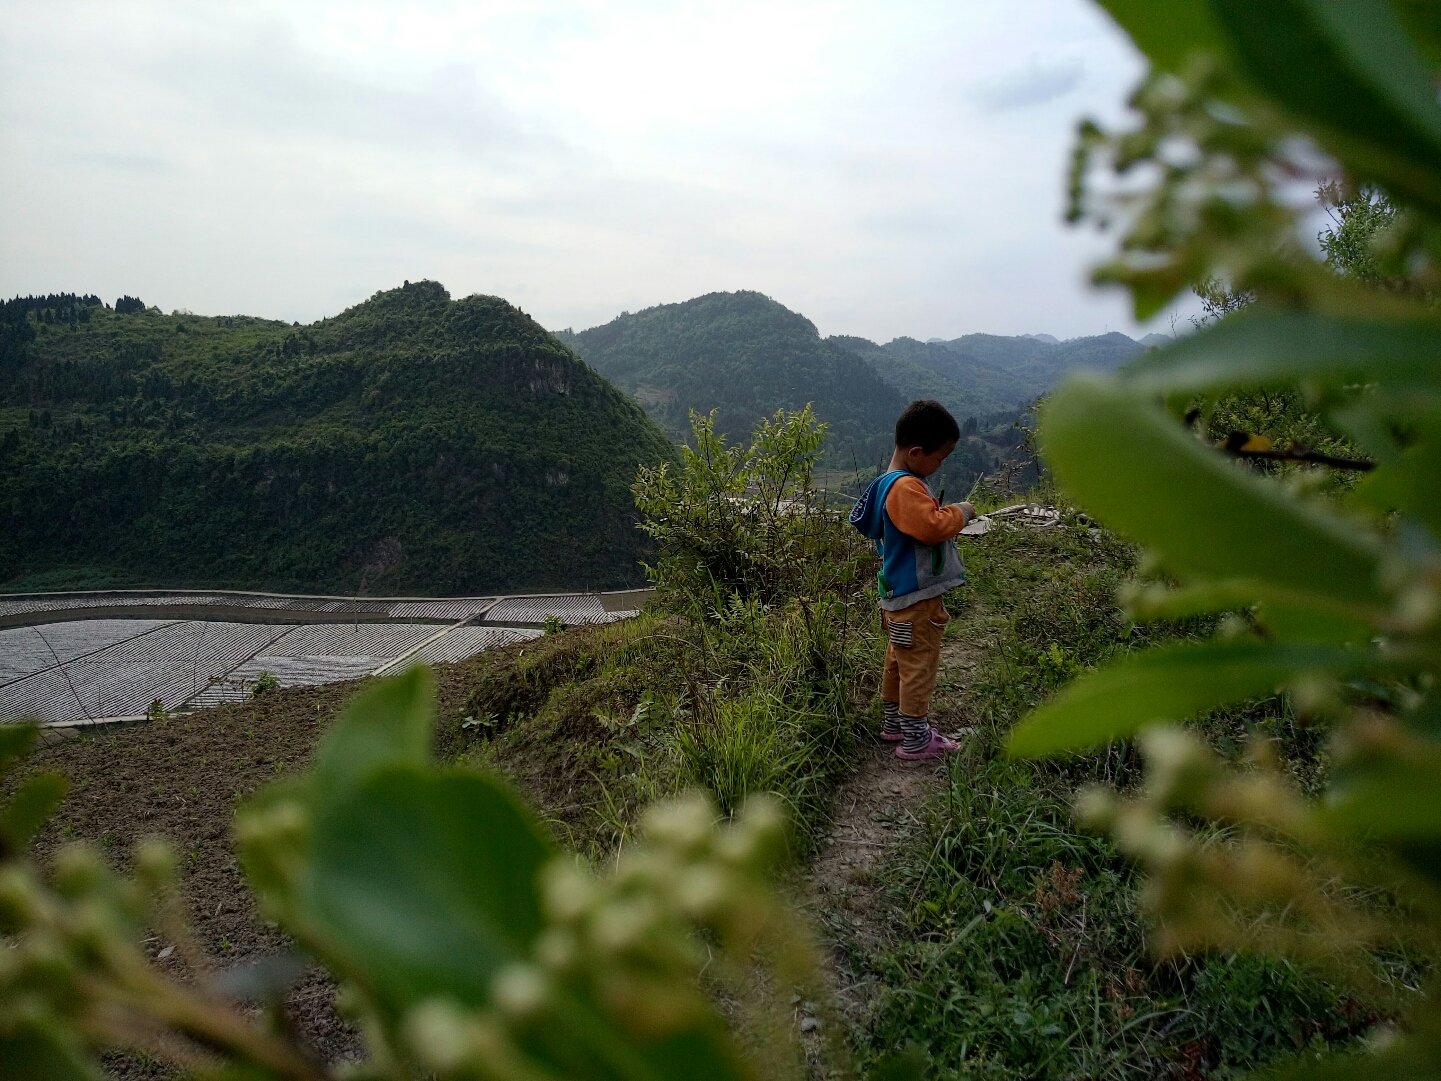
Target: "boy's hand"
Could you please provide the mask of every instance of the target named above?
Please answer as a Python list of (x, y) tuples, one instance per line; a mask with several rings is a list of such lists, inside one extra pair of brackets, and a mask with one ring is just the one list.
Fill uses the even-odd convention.
[(957, 504), (962, 510), (965, 516), (965, 521), (967, 524), (978, 517), (978, 513), (973, 504), (968, 501), (962, 501)]

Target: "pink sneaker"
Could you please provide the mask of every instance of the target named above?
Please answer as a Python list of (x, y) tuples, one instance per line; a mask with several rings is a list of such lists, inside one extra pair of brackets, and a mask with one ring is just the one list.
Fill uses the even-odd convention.
[(892, 731), (883, 728), (879, 734), (881, 740), (889, 742), (901, 742), (904, 738), (903, 732), (899, 729)]
[(908, 751), (898, 746), (895, 757), (905, 760), (912, 761), (934, 760), (959, 750), (959, 744), (955, 741), (943, 736), (932, 727), (930, 731), (930, 737), (926, 746), (916, 751)]

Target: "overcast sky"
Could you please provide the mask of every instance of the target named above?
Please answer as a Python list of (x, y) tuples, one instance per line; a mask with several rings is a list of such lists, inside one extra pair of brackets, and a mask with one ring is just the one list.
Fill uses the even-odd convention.
[(951, 337), (970, 332), (1084, 334), (1135, 329), (1121, 296), (1085, 287), (1085, 269), (1110, 242), (1061, 224), (1065, 166), (1076, 119), (1088, 113), (1114, 117), (1142, 67), (1132, 48), (1089, 0), (618, 2), (531, 0), (448, 2), (45, 2), (9, 3), (0, 27), (0, 295), (69, 291), (136, 295), (160, 308), (314, 321), (406, 280), (437, 279), (455, 295), (503, 295), (549, 328), (587, 328), (627, 311), (719, 290), (756, 289), (811, 318), (825, 335)]

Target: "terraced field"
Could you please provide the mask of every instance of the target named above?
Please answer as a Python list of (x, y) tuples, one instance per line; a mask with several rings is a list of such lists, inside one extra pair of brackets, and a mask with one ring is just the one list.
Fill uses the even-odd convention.
[(457, 661), (491, 647), (539, 635), (551, 620), (566, 625), (600, 623), (626, 617), (641, 600), (636, 594), (560, 594), (496, 598), (334, 598), (223, 592), (112, 591), (103, 593), (41, 594), (0, 598), (0, 722), (30, 719), (61, 726), (143, 717), (157, 703), (171, 713), (251, 698), (258, 680), (267, 672), (279, 686), (311, 686), (378, 674), (411, 664)]

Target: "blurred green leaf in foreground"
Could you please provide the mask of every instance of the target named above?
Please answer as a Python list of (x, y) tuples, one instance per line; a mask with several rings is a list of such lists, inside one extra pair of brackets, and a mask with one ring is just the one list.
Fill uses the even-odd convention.
[[(1055, 394), (1041, 417), (1040, 444), (1060, 486), (1100, 520), (1150, 549), (1164, 584), (1137, 590), (1131, 608), (1138, 619), (1211, 611), (1230, 613), (1215, 641), (1142, 652), (1064, 689), (1013, 731), (1016, 754), (1057, 754), (1137, 733), (1149, 765), (1144, 791), (1126, 798), (1105, 789), (1083, 793), (1079, 811), (1149, 869), (1155, 946), (1161, 953), (1209, 948), (1263, 950), (1300, 958), (1364, 994), (1403, 985), (1394, 1026), (1375, 1033), (1368, 1052), (1319, 1068), (1303, 1063), (1294, 1076), (1441, 1076), (1441, 1046), (1432, 985), (1441, 947), (1441, 707), (1435, 682), (1441, 666), (1441, 326), (1435, 303), (1441, 247), (1441, 113), (1436, 94), (1441, 29), (1429, 5), (1378, 0), (1188, 0), (1162, 5), (1106, 0), (1102, 4), (1150, 57), (1153, 69), (1133, 98), (1137, 125), (1117, 134), (1084, 124), (1072, 178), (1073, 214), (1123, 225), (1119, 256), (1096, 276), (1130, 288), (1139, 318), (1159, 311), (1191, 283), (1223, 281), (1252, 302), (1114, 377), (1076, 379)], [(1263, 390), (1287, 392), (1374, 466), (1363, 480), (1323, 499), (1302, 466), (1261, 472), (1194, 438), (1185, 427), (1228, 395)], [(1186, 730), (1169, 726), (1219, 705), (1279, 689), (1290, 691), (1299, 715), (1330, 730), (1332, 765), (1322, 798), (1305, 799), (1272, 748), (1258, 741), (1243, 764), (1226, 763)], [(1310, 189), (1343, 215), (1317, 252), (1305, 234)], [(1155, 178), (1119, 193), (1098, 182), (1099, 166)]]

